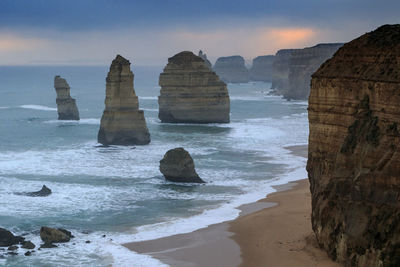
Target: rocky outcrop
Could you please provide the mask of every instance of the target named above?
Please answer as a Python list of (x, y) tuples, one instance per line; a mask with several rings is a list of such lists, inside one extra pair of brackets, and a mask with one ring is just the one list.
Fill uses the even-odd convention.
[(164, 157), (160, 162), (160, 170), (166, 179), (173, 182), (196, 183), (205, 183), (198, 175), (195, 170), (195, 166), (192, 158), (186, 150), (182, 148), (175, 148), (175, 149), (168, 150)]
[(312, 196), (312, 226), (320, 246), (324, 248), (333, 259), (349, 266), (400, 266), (400, 93), (400, 25), (385, 25), (346, 44), (336, 52), (333, 58), (325, 62), (312, 77), (309, 104), (310, 133), (309, 138), (309, 154), (307, 168)]
[(3, 228), (0, 228), (0, 247), (7, 247), (15, 245), (20, 243), (24, 241), (24, 238), (20, 236), (16, 236), (9, 231)]
[(217, 73), (221, 80), (227, 83), (245, 83), (249, 82), (249, 72), (245, 65), (245, 61), (244, 61), (243, 57), (236, 55), (238, 56), (222, 57), (218, 58), (215, 64), (213, 70)]
[(43, 185), (41, 189), (42, 190), (32, 192), (18, 193), (17, 194), (29, 196), (34, 197), (44, 197), (49, 195), (53, 192), (47, 186)]
[(211, 70), (212, 70), (212, 66), (211, 62), (207, 59), (207, 55), (204, 53), (203, 52), (201, 49), (198, 54), (199, 57), (203, 59), (206, 64), (207, 67)]
[(296, 49), (282, 49), (277, 52), (275, 56), (275, 59), (272, 65), (272, 82), (271, 89), (274, 89), (273, 93), (279, 95), (283, 95), (287, 90), (289, 86), (289, 73), (290, 59), (292, 52), (296, 51)]
[(284, 98), (291, 100), (291, 99), (298, 100), (308, 99), (310, 89), (311, 75), (320, 67), (323, 62), (332, 57), (335, 52), (344, 44), (341, 43), (328, 43), (324, 44), (319, 44), (315, 46), (302, 49), (298, 49), (292, 52), (290, 57), (289, 64), (289, 72), (288, 76), (289, 84), (287, 90), (284, 91)]
[(161, 86), (160, 95), (158, 99), (159, 107), (159, 119), (163, 122), (174, 123), (178, 122), (183, 123), (227, 123), (230, 119), (230, 101), (228, 91), (225, 83), (221, 81), (217, 75), (208, 68), (203, 59), (188, 51), (184, 51), (168, 59), (168, 63), (160, 75), (159, 84)]
[(253, 59), (252, 66), (250, 70), (249, 69), (250, 76), (250, 80), (255, 81), (260, 81), (271, 82), (272, 80), (272, 66), (275, 59), (275, 55), (267, 55), (265, 56), (259, 56)]
[(72, 236), (70, 232), (64, 229), (58, 229), (47, 227), (41, 227), (40, 231), (40, 235), (41, 239), (45, 242), (45, 244), (70, 242), (69, 241)]
[(57, 102), (58, 119), (61, 120), (78, 120), (80, 119), (78, 110), (75, 99), (71, 98), (70, 93), (70, 88), (68, 84), (65, 79), (64, 79), (59, 76), (55, 76), (54, 81), (54, 85), (57, 95), (56, 104)]
[(98, 142), (104, 145), (144, 145), (150, 143), (150, 135), (145, 120), (143, 111), (139, 109), (138, 98), (135, 93), (133, 84), (134, 76), (130, 68), (130, 62), (118, 54), (112, 62), (106, 81), (106, 90), (105, 109), (102, 115), (100, 129), (98, 135)]

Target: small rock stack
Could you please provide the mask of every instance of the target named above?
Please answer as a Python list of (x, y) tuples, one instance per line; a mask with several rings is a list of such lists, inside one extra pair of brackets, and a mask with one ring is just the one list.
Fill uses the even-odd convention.
[(54, 85), (57, 95), (56, 104), (57, 102), (58, 119), (61, 120), (78, 120), (80, 119), (78, 110), (75, 99), (71, 98), (70, 93), (70, 88), (66, 80), (62, 78), (59, 76), (55, 76), (54, 81)]
[(98, 142), (104, 145), (144, 145), (150, 143), (150, 135), (145, 120), (143, 111), (139, 109), (138, 98), (135, 93), (133, 84), (134, 76), (130, 68), (130, 62), (118, 54), (112, 62), (106, 81), (106, 90), (105, 109), (101, 121), (100, 129), (98, 135)]

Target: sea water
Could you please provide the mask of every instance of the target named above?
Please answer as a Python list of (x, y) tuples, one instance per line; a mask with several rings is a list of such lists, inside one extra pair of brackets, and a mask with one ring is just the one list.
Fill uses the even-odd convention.
[[(159, 122), (157, 97), (159, 93), (158, 76), (163, 67), (133, 67), (135, 87), (151, 136), (151, 144), (144, 146), (121, 146), (99, 147), (97, 141), (100, 119), (104, 108), (106, 67), (0, 67), (0, 226), (33, 241), (38, 248), (40, 244), (39, 232), (40, 226), (61, 227), (70, 230), (76, 237), (68, 243), (60, 244), (58, 248), (36, 250), (29, 258), (23, 255), (24, 249), (19, 249), (19, 255), (0, 258), (0, 265), (15, 266), (162, 266), (161, 262), (144, 255), (138, 255), (120, 245), (126, 242), (145, 240), (193, 231), (211, 224), (233, 219), (239, 215), (238, 205), (255, 201), (274, 191), (271, 186), (306, 177), (305, 159), (294, 155), (285, 146), (307, 144), (308, 135), (307, 102), (288, 102), (277, 96), (268, 95), (271, 83), (228, 84), (231, 103), (231, 122), (227, 124), (165, 124)], [(165, 180), (159, 171), (159, 162), (167, 150), (176, 147), (183, 147), (190, 152), (195, 162), (197, 172), (207, 183), (203, 185), (171, 183)], [(76, 98), (81, 117), (81, 121), (58, 121), (55, 101), (56, 95), (53, 85), (54, 75), (60, 75), (70, 83), (72, 97)], [(39, 190), (45, 184), (54, 192), (48, 197), (30, 197), (14, 193)]]

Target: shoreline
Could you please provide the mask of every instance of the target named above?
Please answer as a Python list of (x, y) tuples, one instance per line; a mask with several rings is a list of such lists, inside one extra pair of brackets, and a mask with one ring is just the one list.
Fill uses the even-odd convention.
[[(335, 267), (340, 265), (330, 260), (324, 251), (318, 249), (311, 227), (310, 219), (311, 205), (308, 180), (303, 179), (272, 187), (277, 191), (256, 202), (242, 205), (238, 208), (241, 212), (236, 219), (219, 223), (188, 233), (169, 236), (152, 240), (127, 243), (123, 245), (133, 251), (140, 254), (145, 254), (172, 266), (294, 266), (302, 266)], [(285, 147), (295, 156), (307, 157), (307, 145)], [(270, 217), (274, 217), (274, 223), (270, 225)], [(291, 239), (287, 241), (289, 232)]]

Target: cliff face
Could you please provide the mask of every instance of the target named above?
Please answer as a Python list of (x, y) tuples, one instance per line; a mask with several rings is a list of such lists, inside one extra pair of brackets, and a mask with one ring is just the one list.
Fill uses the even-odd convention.
[(272, 81), (272, 65), (275, 59), (275, 56), (271, 55), (266, 55), (268, 56), (259, 56), (253, 59), (252, 67), (251, 68), (249, 72), (250, 74), (250, 79), (254, 81), (264, 81), (268, 82)]
[(59, 76), (55, 76), (54, 81), (54, 87), (56, 91), (57, 95), (56, 101), (57, 105), (58, 117), (59, 120), (78, 120), (80, 119), (78, 110), (75, 99), (71, 98), (70, 93), (70, 88), (66, 80), (62, 78)]
[(297, 49), (282, 49), (277, 52), (275, 56), (275, 59), (272, 65), (272, 84), (271, 88), (275, 90), (274, 94), (284, 94), (287, 90), (289, 86), (289, 80), (288, 82), (289, 72), (290, 60), (291, 54)]
[(159, 99), (159, 119), (163, 122), (202, 123), (209, 123), (213, 122), (220, 123), (225, 123), (229, 122), (230, 102), (228, 91), (225, 83), (221, 81), (217, 75), (209, 69), (203, 59), (193, 54), (192, 52), (184, 51), (168, 59), (168, 63), (160, 75), (159, 84), (161, 87)]
[(284, 94), (284, 98), (289, 99), (307, 99), (309, 95), (310, 89), (311, 75), (320, 67), (323, 62), (332, 57), (335, 52), (344, 44), (340, 43), (328, 43), (326, 44), (319, 44), (315, 46), (307, 48), (302, 49), (298, 49), (292, 52), (289, 61), (289, 76), (288, 74), (289, 84), (287, 90)]
[(309, 101), (309, 120), (310, 124), (309, 147), (309, 154), (307, 169), (311, 186), (312, 200), (312, 225), (318, 241), (332, 258), (349, 266), (400, 266), (400, 96), (400, 25), (385, 25), (346, 44), (336, 52), (335, 56), (323, 64), (313, 76)]
[(105, 109), (101, 121), (100, 129), (98, 135), (98, 142), (107, 145), (143, 145), (150, 143), (150, 135), (145, 120), (143, 111), (138, 109), (138, 98), (135, 93), (133, 85), (134, 76), (130, 69), (130, 62), (118, 54), (112, 62), (106, 81), (106, 88)]
[(245, 83), (249, 82), (249, 71), (245, 66), (245, 62), (242, 56), (231, 56), (229, 57), (222, 57), (218, 58), (214, 66), (214, 70), (224, 82), (229, 83)]

